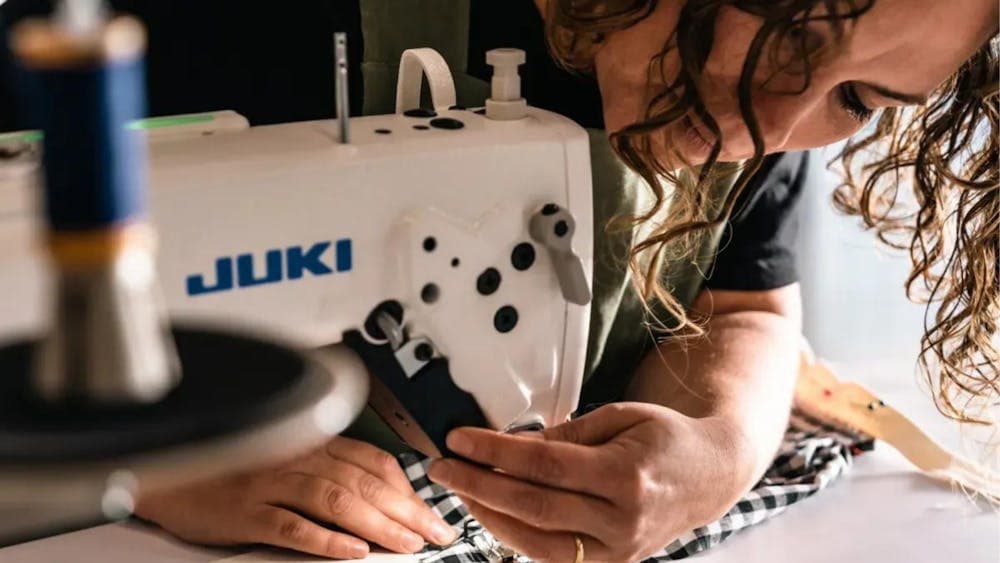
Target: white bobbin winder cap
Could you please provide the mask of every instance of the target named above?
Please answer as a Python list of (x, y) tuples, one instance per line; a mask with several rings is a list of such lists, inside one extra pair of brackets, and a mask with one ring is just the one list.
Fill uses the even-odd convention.
[(486, 117), (490, 119), (503, 120), (514, 120), (523, 118), (527, 113), (527, 102), (521, 95), (521, 81), (518, 72), (518, 67), (526, 62), (526, 56), (524, 50), (509, 48), (501, 48), (487, 51), (486, 56), (486, 62), (493, 67), (493, 72), (491, 84), (491, 97), (486, 100)]

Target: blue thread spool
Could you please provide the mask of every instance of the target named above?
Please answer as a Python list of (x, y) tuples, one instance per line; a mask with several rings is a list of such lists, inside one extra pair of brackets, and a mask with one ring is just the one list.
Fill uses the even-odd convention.
[(12, 43), (18, 57), (32, 125), (43, 131), (45, 208), (50, 228), (57, 232), (90, 231), (111, 228), (144, 216), (146, 208), (146, 147), (141, 132), (129, 128), (129, 123), (145, 116), (144, 61), (145, 36), (141, 23), (122, 16), (88, 33), (78, 34), (48, 21), (28, 22), (15, 30)]
[[(37, 524), (43, 520), (72, 528), (127, 514), (133, 505), (134, 484), (145, 490), (148, 483), (167, 489), (224, 473), (228, 469), (272, 462), (318, 447), (353, 419), (331, 411), (349, 406), (356, 415), (364, 404), (348, 390), (362, 388), (366, 375), (353, 359), (342, 359), (349, 369), (332, 371), (308, 354), (261, 340), (209, 330), (175, 329), (179, 355), (156, 302), (157, 284), (146, 268), (153, 259), (152, 243), (142, 235), (145, 206), (145, 141), (127, 123), (143, 114), (142, 62), (143, 32), (136, 20), (120, 19), (104, 25), (101, 0), (63, 0), (61, 26), (46, 21), (24, 22), (14, 33), (13, 49), (21, 63), (22, 85), (31, 88), (27, 101), (37, 125), (43, 129), (48, 249), (55, 263), (54, 323), (41, 339), (0, 345), (0, 489), (33, 514), (52, 514), (31, 524), (0, 522), (0, 546), (61, 531)], [(128, 479), (117, 479), (110, 471), (127, 467)], [(186, 364), (183, 379), (174, 360), (180, 355)], [(333, 382), (346, 374), (348, 385)], [(27, 479), (38, 486), (17, 487)]]
[(154, 276), (150, 276), (154, 260), (151, 232), (143, 223), (146, 205), (146, 148), (140, 132), (129, 128), (130, 123), (144, 115), (143, 55), (146, 35), (141, 24), (133, 18), (104, 19), (101, 0), (65, 0), (56, 19), (24, 21), (12, 33), (12, 47), (19, 63), (31, 117), (43, 134), (44, 185), (48, 251), (55, 265), (54, 319), (51, 333), (38, 348), (33, 383), (38, 396), (50, 402), (113, 403), (133, 404), (161, 400), (176, 384), (180, 376), (175, 350), (168, 333), (165, 312), (157, 305), (159, 288)]

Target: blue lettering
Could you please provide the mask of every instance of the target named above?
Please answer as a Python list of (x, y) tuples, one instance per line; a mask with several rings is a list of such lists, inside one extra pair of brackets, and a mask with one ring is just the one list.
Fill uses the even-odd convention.
[[(327, 275), (334, 271), (323, 259), (323, 255), (333, 244), (335, 253), (334, 263), (337, 272), (350, 272), (353, 267), (352, 240), (348, 239), (341, 239), (333, 243), (329, 241), (317, 242), (306, 250), (301, 246), (288, 247), (284, 252), (278, 249), (269, 249), (264, 254), (264, 272), (258, 276), (254, 266), (254, 255), (250, 253), (241, 254), (235, 257), (221, 257), (215, 260), (216, 285), (209, 286), (204, 275), (198, 274), (189, 275), (186, 279), (187, 294), (193, 296), (235, 289), (234, 278), (238, 281), (238, 287), (249, 287), (280, 282), (285, 274), (289, 280), (302, 279), (307, 271), (315, 276)], [(282, 268), (287, 261), (287, 271)]]
[(242, 254), (237, 257), (237, 270), (239, 286), (244, 287), (273, 283), (281, 281), (282, 275), (282, 251), (277, 249), (267, 250), (265, 255), (266, 271), (262, 277), (255, 277), (254, 273), (253, 254)]
[[(299, 246), (291, 247), (287, 249), (287, 279), (298, 279), (303, 277), (305, 270), (317, 276), (331, 273), (332, 271), (328, 266), (321, 261), (320, 257), (330, 246), (330, 242), (321, 242), (313, 245), (307, 252), (303, 252), (303, 248)], [(339, 252), (338, 254), (338, 270), (339, 268)]]
[(232, 259), (228, 257), (216, 259), (215, 266), (217, 282), (216, 285), (210, 287), (206, 285), (204, 276), (200, 275), (189, 275), (186, 280), (187, 291), (188, 295), (197, 295), (233, 289), (233, 264)]
[(337, 241), (336, 246), (336, 266), (338, 272), (346, 272), (352, 270), (352, 247), (350, 239), (342, 239)]

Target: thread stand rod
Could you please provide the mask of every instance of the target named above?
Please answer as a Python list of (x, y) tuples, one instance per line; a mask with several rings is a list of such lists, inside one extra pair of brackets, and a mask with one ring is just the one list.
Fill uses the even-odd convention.
[(334, 35), (335, 72), (335, 98), (336, 114), (339, 124), (339, 133), (340, 143), (345, 144), (350, 143), (350, 113), (348, 83), (348, 62), (346, 33), (339, 32)]

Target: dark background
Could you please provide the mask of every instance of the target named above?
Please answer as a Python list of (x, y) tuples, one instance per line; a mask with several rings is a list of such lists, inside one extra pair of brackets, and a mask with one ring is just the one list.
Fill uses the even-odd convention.
[[(333, 33), (344, 30), (349, 36), (352, 114), (360, 114), (363, 92), (360, 69), (363, 51), (358, 0), (298, 0), (291, 2), (252, 0), (115, 0), (110, 3), (116, 11), (133, 14), (145, 22), (149, 35), (147, 74), (150, 116), (230, 109), (247, 117), (255, 125), (333, 117)], [(476, 0), (472, 5), (469, 44), (469, 74), (488, 79), (491, 70), (485, 63), (485, 51), (497, 47), (517, 47), (527, 50), (529, 63), (521, 69), (525, 97), (535, 106), (557, 111), (589, 127), (602, 127), (600, 97), (593, 79), (563, 73), (547, 55), (541, 20), (531, 0)], [(0, 131), (30, 128), (19, 110), (13, 76), (7, 71), (0, 86)], [(1, 21), (8, 27), (25, 17), (50, 13), (53, 3), (49, 0), (9, 0), (0, 10)], [(9, 54), (5, 47), (0, 54), (0, 68), (9, 69)]]

